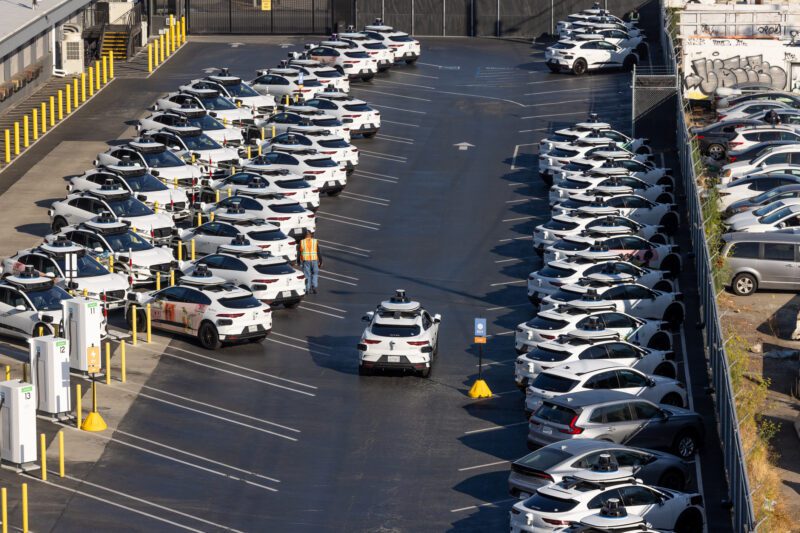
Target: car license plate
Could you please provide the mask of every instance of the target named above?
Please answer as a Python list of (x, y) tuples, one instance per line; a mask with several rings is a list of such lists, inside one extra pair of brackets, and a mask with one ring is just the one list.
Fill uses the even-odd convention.
[(287, 297), (291, 296), (291, 291), (282, 291), (281, 296), (283, 297)]
[(552, 428), (548, 426), (543, 426), (542, 429), (542, 433), (549, 435), (553, 434), (552, 433)]
[(388, 356), (387, 357), (388, 362), (393, 363), (399, 363), (400, 361), (400, 356), (390, 356), (392, 355)]
[(255, 325), (251, 325), (247, 327), (247, 331), (249, 332), (253, 332), (257, 331), (257, 326)]

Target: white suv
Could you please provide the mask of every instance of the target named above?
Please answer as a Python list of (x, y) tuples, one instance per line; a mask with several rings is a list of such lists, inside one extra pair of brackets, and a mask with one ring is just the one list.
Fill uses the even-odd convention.
[(630, 71), (638, 61), (638, 57), (635, 52), (627, 48), (622, 48), (610, 42), (589, 35), (589, 39), (563, 40), (547, 48), (545, 52), (545, 60), (548, 67), (552, 72), (558, 72), (562, 70), (570, 71), (577, 76), (583, 75), (590, 70), (596, 70), (604, 68), (622, 68)]
[(311, 47), (308, 51), (308, 56), (312, 59), (324, 64), (335, 67), (351, 79), (359, 78), (363, 81), (370, 81), (378, 70), (378, 62), (365, 51), (351, 48), (351, 44), (341, 41), (322, 41), (319, 45)]
[(360, 134), (368, 138), (374, 137), (381, 127), (381, 119), (380, 112), (372, 108), (364, 101), (351, 96), (346, 93), (334, 91), (325, 91), (317, 94), (316, 98), (306, 101), (305, 105), (317, 108), (327, 114), (334, 116), (349, 126), (351, 134)]

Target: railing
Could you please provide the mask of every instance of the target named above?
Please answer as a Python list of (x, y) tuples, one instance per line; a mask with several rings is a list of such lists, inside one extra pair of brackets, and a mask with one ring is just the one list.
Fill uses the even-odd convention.
[[(702, 205), (697, 181), (702, 165), (697, 143), (690, 132), (685, 119), (689, 111), (679, 86), (676, 110), (677, 118), (677, 144), (684, 189), (686, 193), (690, 235), (695, 256), (695, 270), (697, 277), (701, 322), (714, 393), (717, 422), (724, 458), (724, 465), (728, 480), (733, 528), (736, 533), (749, 533), (756, 528), (752, 497), (739, 430), (739, 426), (724, 339), (717, 307), (715, 283), (711, 265), (715, 256), (710, 253), (706, 238)], [(665, 23), (662, 40), (665, 57), (677, 68), (677, 57), (670, 30), (669, 13), (665, 12), (662, 16)]]

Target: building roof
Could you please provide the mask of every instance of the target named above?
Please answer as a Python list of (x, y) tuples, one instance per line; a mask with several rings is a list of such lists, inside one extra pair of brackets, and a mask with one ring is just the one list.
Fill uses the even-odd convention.
[(28, 41), (61, 22), (71, 14), (94, 2), (96, 0), (39, 0), (37, 8), (33, 9), (32, 0), (2, 0), (3, 22), (0, 26), (0, 58), (8, 55)]

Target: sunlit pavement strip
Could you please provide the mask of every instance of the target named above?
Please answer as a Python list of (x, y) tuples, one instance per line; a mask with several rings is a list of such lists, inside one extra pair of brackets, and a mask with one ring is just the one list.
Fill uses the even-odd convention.
[[(424, 111), (406, 109), (400, 108), (384, 105), (380, 105), (370, 102), (370, 107), (390, 109), (404, 112), (405, 113), (423, 114), (423, 115), (428, 113)], [(383, 120), (387, 123), (388, 121)]]
[(500, 286), (514, 284), (523, 283), (527, 283), (527, 280), (513, 280), (515, 281), (499, 282), (490, 284), (490, 286), (494, 287), (495, 286)]
[(505, 503), (512, 501), (517, 501), (517, 498), (510, 498), (508, 499), (475, 505), (454, 509), (449, 512), (454, 513), (461, 512), (486, 507), (496, 506), (500, 504)]
[(419, 127), (419, 125), (407, 123), (399, 122), (383, 119), (382, 122), (385, 123), (410, 127)]
[(490, 463), (462, 468), (458, 469), (459, 472), (468, 471), (483, 468), (506, 464), (511, 461), (505, 460), (501, 460), (503, 461), (498, 461)]
[(481, 433), (491, 431), (500, 430), (523, 425), (527, 425), (529, 421), (525, 421), (516, 423), (500, 426), (493, 426), (491, 427), (468, 431), (464, 433), (465, 435)]

